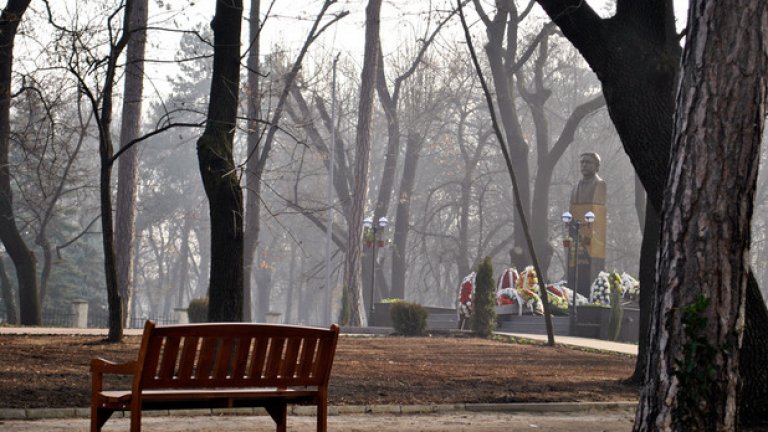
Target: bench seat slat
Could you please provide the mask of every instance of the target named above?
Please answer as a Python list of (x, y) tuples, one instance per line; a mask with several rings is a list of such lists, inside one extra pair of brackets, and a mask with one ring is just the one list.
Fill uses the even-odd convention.
[(278, 377), (279, 369), (282, 362), (283, 354), (285, 348), (286, 338), (281, 337), (272, 338), (268, 354), (266, 359), (267, 363), (264, 375), (264, 379), (274, 379)]
[[(147, 390), (142, 392), (142, 401), (170, 400), (205, 400), (226, 398), (249, 399), (277, 398), (290, 399), (303, 398), (317, 395), (317, 390), (293, 389), (245, 388), (243, 389), (219, 389), (191, 390), (187, 389), (169, 390)], [(100, 393), (99, 398), (100, 402), (107, 405), (116, 404), (125, 404), (129, 402), (132, 396), (132, 391), (105, 391)]]
[(187, 378), (191, 377), (194, 369), (198, 345), (199, 345), (199, 338), (195, 336), (185, 336), (183, 339), (183, 347), (179, 365), (179, 370), (178, 375), (183, 378)]

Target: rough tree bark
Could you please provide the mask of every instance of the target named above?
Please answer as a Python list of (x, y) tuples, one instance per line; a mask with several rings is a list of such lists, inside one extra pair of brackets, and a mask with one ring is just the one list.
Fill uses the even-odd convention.
[[(116, 257), (117, 273), (117, 282), (121, 295), (126, 323), (130, 323), (131, 308), (133, 291), (133, 272), (136, 207), (137, 196), (138, 150), (136, 146), (132, 146), (119, 157), (116, 208), (115, 217), (117, 224), (115, 229), (116, 247), (120, 252)], [(146, 42), (146, 28), (148, 16), (148, 0), (138, 0), (133, 3), (129, 28), (130, 36), (126, 50), (126, 63), (120, 137), (121, 148), (129, 144), (139, 136), (143, 95), (144, 61)]]
[[(580, 52), (601, 81), (609, 113), (622, 141), (623, 146), (647, 192), (648, 201), (643, 244), (641, 249), (640, 286), (654, 286), (654, 264), (658, 238), (647, 228), (659, 225), (657, 210), (661, 208), (665, 184), (669, 171), (669, 150), (672, 142), (673, 116), (675, 105), (674, 96), (682, 51), (675, 28), (672, 0), (654, 0), (647, 2), (618, 0), (615, 16), (603, 20), (582, 0), (536, 0)], [(743, 385), (740, 409), (747, 414), (740, 417), (742, 421), (748, 423), (768, 417), (768, 374), (764, 367), (768, 354), (768, 312), (763, 301), (746, 303), (746, 325), (742, 354), (741, 375), (751, 377)], [(746, 295), (751, 298), (760, 298), (759, 287), (750, 271)], [(647, 347), (649, 336), (648, 328), (641, 319), (640, 340), (640, 353)], [(649, 304), (652, 290), (641, 290), (641, 311), (644, 304)], [(646, 357), (640, 355), (635, 376), (643, 375)]]
[(197, 142), (198, 161), (203, 184), (209, 201), (209, 211), (211, 227), (210, 250), (211, 254), (208, 321), (241, 321), (243, 314), (243, 205), (242, 192), (233, 157), (233, 144), (239, 95), (240, 43), (241, 25), (243, 9), (241, 0), (217, 0), (215, 15), (211, 24), (214, 35), (214, 59), (206, 128)]
[(10, 109), (14, 42), (19, 23), (31, 0), (9, 0), (0, 17), (0, 237), (16, 268), (19, 293), (20, 325), (42, 325), (41, 307), (36, 276), (36, 260), (32, 251), (28, 248), (16, 226), (10, 180), (10, 168), (8, 159), (10, 135)]
[(363, 325), (367, 323), (364, 306), (362, 300), (362, 279), (360, 274), (362, 237), (362, 226), (365, 204), (368, 193), (368, 179), (371, 148), (371, 123), (378, 56), (380, 17), (382, 0), (370, 0), (366, 9), (366, 23), (364, 57), (362, 71), (356, 137), (356, 157), (354, 165), (354, 190), (352, 195), (351, 214), (349, 223), (344, 282), (344, 297), (346, 301), (344, 308), (350, 315), (342, 317), (342, 324)]
[(737, 389), (739, 385), (739, 355), (744, 325), (744, 307), (750, 262), (751, 222), (768, 92), (768, 44), (765, 35), (768, 24), (768, 5), (764, 2), (745, 2), (737, 0), (697, 0), (691, 3), (670, 158), (671, 166), (661, 213), (661, 241), (657, 264), (657, 292), (653, 304), (650, 359), (635, 423), (634, 431), (738, 431)]

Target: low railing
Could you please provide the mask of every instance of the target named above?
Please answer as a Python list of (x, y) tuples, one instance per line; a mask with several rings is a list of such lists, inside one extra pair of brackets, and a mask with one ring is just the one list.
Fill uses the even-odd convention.
[[(42, 314), (42, 325), (46, 327), (54, 327), (69, 328), (76, 327), (77, 315), (72, 309), (54, 308), (46, 308)], [(129, 328), (143, 328), (144, 324), (147, 320), (153, 320), (156, 324), (160, 325), (179, 324), (177, 314), (168, 315), (156, 314), (152, 314), (131, 318)], [(107, 310), (99, 309), (91, 309), (87, 311), (87, 328), (109, 328), (109, 315)]]

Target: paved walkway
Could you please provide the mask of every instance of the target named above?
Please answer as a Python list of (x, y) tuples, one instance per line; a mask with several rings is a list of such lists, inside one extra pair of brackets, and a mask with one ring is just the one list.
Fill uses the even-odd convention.
[[(560, 344), (605, 351), (609, 351), (632, 355), (638, 355), (638, 345), (634, 344), (623, 343), (594, 339), (578, 337), (555, 335), (555, 343)], [(497, 332), (495, 333), (509, 336), (547, 342), (547, 335), (525, 334), (506, 332)]]
[[(491, 432), (526, 431), (571, 432), (577, 431), (628, 432), (632, 430), (633, 420), (633, 410), (620, 410), (568, 413), (451, 412), (407, 415), (381, 414), (352, 414), (329, 417), (328, 430), (334, 432), (409, 432), (413, 431), (434, 432)], [(144, 417), (141, 429), (145, 432), (273, 432), (276, 426), (268, 416), (178, 417)], [(54, 420), (0, 421), (0, 429), (4, 432), (80, 432), (88, 430), (89, 421), (85, 419), (52, 419)], [(316, 432), (315, 418), (307, 416), (288, 416), (288, 432)], [(103, 432), (124, 432), (129, 430), (128, 419), (117, 418), (109, 421), (104, 427)]]

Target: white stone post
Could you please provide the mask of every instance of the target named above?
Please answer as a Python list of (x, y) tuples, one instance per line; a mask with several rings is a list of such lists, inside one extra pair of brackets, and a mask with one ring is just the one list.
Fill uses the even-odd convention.
[(71, 307), (72, 312), (71, 327), (76, 328), (87, 328), (88, 318), (88, 311), (89, 305), (86, 300), (76, 300), (72, 302)]
[(272, 324), (280, 324), (281, 322), (281, 312), (270, 311), (266, 313), (266, 322)]
[(188, 324), (189, 322), (188, 312), (186, 308), (175, 308), (174, 311), (174, 315), (176, 324)]

